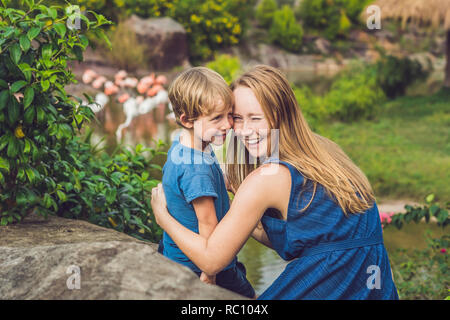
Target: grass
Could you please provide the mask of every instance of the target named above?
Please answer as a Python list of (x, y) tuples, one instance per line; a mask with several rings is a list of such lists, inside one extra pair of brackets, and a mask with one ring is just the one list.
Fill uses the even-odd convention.
[(321, 125), (317, 131), (340, 145), (343, 149), (364, 172), (373, 186), (376, 196), (386, 199), (406, 198), (418, 201), (422, 201), (427, 194), (434, 193), (441, 202), (449, 201), (450, 191), (450, 95), (449, 91), (442, 90), (433, 95), (416, 97), (406, 96), (385, 103), (376, 120), (355, 122), (351, 124), (338, 123), (326, 124)]

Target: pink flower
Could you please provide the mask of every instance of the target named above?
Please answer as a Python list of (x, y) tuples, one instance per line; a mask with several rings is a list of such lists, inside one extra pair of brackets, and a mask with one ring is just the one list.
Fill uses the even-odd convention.
[(381, 223), (384, 223), (389, 224), (392, 220), (391, 216), (395, 213), (391, 212), (381, 212), (379, 213), (380, 217)]
[(444, 248), (439, 251), (444, 254), (447, 252), (445, 248)]

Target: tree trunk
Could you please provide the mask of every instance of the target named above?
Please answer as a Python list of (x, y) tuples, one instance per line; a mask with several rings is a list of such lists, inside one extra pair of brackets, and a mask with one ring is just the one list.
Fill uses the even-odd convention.
[(446, 63), (445, 74), (444, 87), (450, 88), (450, 28), (448, 31), (447, 29), (446, 44)]

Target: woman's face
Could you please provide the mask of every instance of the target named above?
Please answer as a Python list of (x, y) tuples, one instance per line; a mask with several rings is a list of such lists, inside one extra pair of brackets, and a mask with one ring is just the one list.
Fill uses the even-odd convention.
[(238, 86), (233, 92), (235, 100), (235, 107), (233, 113), (233, 128), (237, 135), (241, 140), (252, 157), (259, 157), (267, 155), (268, 135), (270, 129), (269, 124), (265, 116), (262, 108), (251, 89), (243, 86)]

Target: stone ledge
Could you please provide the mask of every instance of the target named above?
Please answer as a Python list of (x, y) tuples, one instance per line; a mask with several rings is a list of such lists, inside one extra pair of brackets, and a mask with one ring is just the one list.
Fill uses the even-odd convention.
[[(246, 298), (217, 286), (213, 286), (202, 283), (189, 269), (176, 263), (157, 253), (157, 245), (141, 241), (114, 230), (100, 227), (84, 221), (67, 219), (51, 216), (48, 220), (32, 215), (18, 225), (0, 227), (0, 299), (141, 299), (184, 299), (233, 300)], [(80, 267), (80, 289), (68, 289), (67, 280), (75, 274), (67, 268), (74, 265)]]

